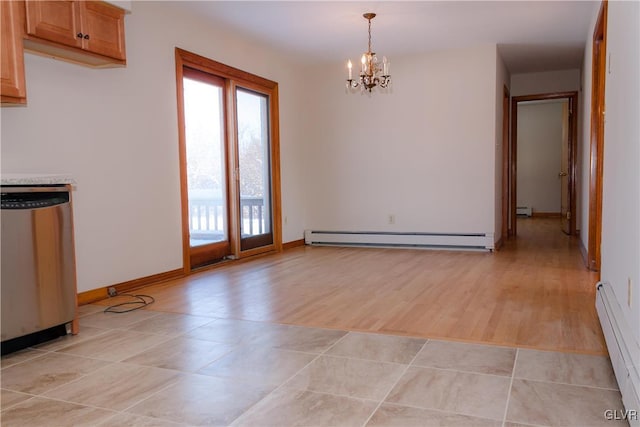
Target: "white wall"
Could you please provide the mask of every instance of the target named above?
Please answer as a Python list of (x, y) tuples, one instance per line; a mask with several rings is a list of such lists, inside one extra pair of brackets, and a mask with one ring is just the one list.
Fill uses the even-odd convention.
[[(606, 119), (604, 141), (603, 190), (601, 262), (601, 279), (611, 283), (619, 303), (634, 334), (636, 355), (640, 353), (637, 347), (640, 342), (640, 134), (639, 118), (640, 114), (640, 21), (640, 2), (608, 2), (607, 40), (607, 68), (605, 88)], [(631, 300), (628, 299), (628, 279), (632, 283)]]
[(128, 63), (126, 68), (95, 70), (29, 54), (25, 57), (28, 103), (26, 108), (2, 108), (2, 172), (71, 173), (77, 181), (77, 190), (74, 194), (78, 287), (81, 292), (182, 267), (182, 252), (174, 47), (179, 47), (279, 82), (283, 213), (289, 219), (283, 229), (283, 241), (302, 239), (305, 222), (305, 191), (302, 143), (308, 133), (299, 118), (305, 92), (296, 65), (289, 59), (251, 40), (244, 40), (215, 28), (192, 16), (182, 16), (172, 2), (134, 2), (131, 14), (126, 16), (126, 36)]
[[(330, 64), (308, 72), (318, 86), (311, 104), (315, 127), (308, 136), (308, 156), (306, 165), (309, 176), (308, 225), (311, 229), (386, 231), (463, 232), (493, 232), (495, 226), (496, 64), (496, 45), (440, 52), (419, 56), (392, 58), (392, 88), (386, 93), (375, 90), (373, 94), (348, 93), (342, 82), (347, 77), (343, 63)], [(395, 224), (388, 224), (389, 214), (395, 215)]]
[(582, 221), (582, 225), (580, 228), (580, 238), (582, 247), (586, 251), (588, 247), (589, 231), (589, 215), (590, 169), (590, 152), (591, 120), (592, 64), (593, 32), (598, 16), (599, 8), (595, 9), (589, 32), (586, 36), (587, 38), (581, 78), (582, 94), (582, 100), (579, 104), (580, 117), (581, 121), (578, 124), (578, 158), (581, 166), (577, 172), (578, 182), (582, 183), (578, 190), (577, 208), (577, 212)]
[(518, 103), (517, 153), (517, 206), (529, 207), (533, 208), (534, 212), (561, 213), (561, 181), (558, 176), (562, 166), (562, 137), (563, 123), (562, 108), (568, 101), (562, 102), (530, 103)]
[(543, 72), (513, 74), (511, 77), (511, 96), (518, 96), (573, 91), (580, 91), (581, 73), (579, 69), (572, 69), (570, 70), (563, 70)]
[(107, 3), (110, 3), (125, 10), (129, 14), (132, 10), (133, 1), (131, 0), (106, 0)]

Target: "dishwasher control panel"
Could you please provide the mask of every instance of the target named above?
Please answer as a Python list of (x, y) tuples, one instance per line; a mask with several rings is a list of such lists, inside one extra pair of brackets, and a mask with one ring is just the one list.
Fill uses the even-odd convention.
[(25, 188), (17, 186), (8, 187), (2, 186), (0, 199), (1, 209), (34, 209), (51, 207), (66, 203), (69, 203), (70, 199), (68, 191), (65, 187), (31, 187)]
[(19, 193), (2, 193), (1, 198), (1, 209), (30, 209), (50, 207), (69, 202), (69, 194), (47, 193), (31, 193), (27, 194)]

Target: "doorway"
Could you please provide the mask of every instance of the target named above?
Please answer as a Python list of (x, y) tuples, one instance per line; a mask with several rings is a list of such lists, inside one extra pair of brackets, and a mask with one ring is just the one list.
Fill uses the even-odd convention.
[[(561, 220), (561, 229), (568, 235), (576, 235), (576, 183), (577, 117), (577, 91), (512, 97), (511, 125), (511, 139), (509, 145), (509, 156), (503, 161), (508, 162), (509, 178), (509, 185), (505, 187), (509, 194), (504, 196), (509, 202), (508, 218), (503, 218), (509, 225), (508, 236), (517, 236), (518, 198), (518, 110), (520, 105), (528, 105), (540, 103), (560, 102), (560, 105), (567, 105), (562, 109), (564, 129), (561, 146), (558, 147), (561, 160), (556, 171), (547, 171), (546, 180), (559, 180), (558, 193), (558, 198), (560, 205), (557, 213)], [(536, 206), (522, 206), (526, 215), (534, 215), (536, 211)], [(556, 211), (548, 212), (543, 208), (538, 214), (555, 215)], [(535, 171), (535, 166), (530, 169)]]
[(185, 272), (226, 259), (235, 259), (281, 249), (278, 128), (278, 92), (276, 83), (176, 48), (176, 64), (182, 209), (183, 257)]

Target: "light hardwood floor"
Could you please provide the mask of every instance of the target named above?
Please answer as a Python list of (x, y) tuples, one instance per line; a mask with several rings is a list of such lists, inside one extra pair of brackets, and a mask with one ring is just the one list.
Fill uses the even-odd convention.
[[(559, 219), (537, 218), (518, 220), (519, 238), (506, 243), (498, 253), (358, 248), (301, 247), (240, 264), (226, 266), (197, 273), (186, 278), (151, 286), (138, 291), (156, 298), (151, 310), (327, 328), (384, 333), (593, 354), (607, 354), (594, 305), (596, 274), (586, 270), (580, 254), (578, 240), (561, 234)], [(110, 298), (99, 303), (107, 305), (118, 301)]]

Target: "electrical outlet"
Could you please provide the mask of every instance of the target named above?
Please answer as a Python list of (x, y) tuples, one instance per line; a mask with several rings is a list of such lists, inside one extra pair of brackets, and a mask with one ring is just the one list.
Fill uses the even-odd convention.
[(632, 281), (630, 277), (628, 277), (628, 307), (631, 308), (632, 304)]
[(395, 215), (393, 214), (389, 214), (388, 217), (388, 224), (395, 224)]

